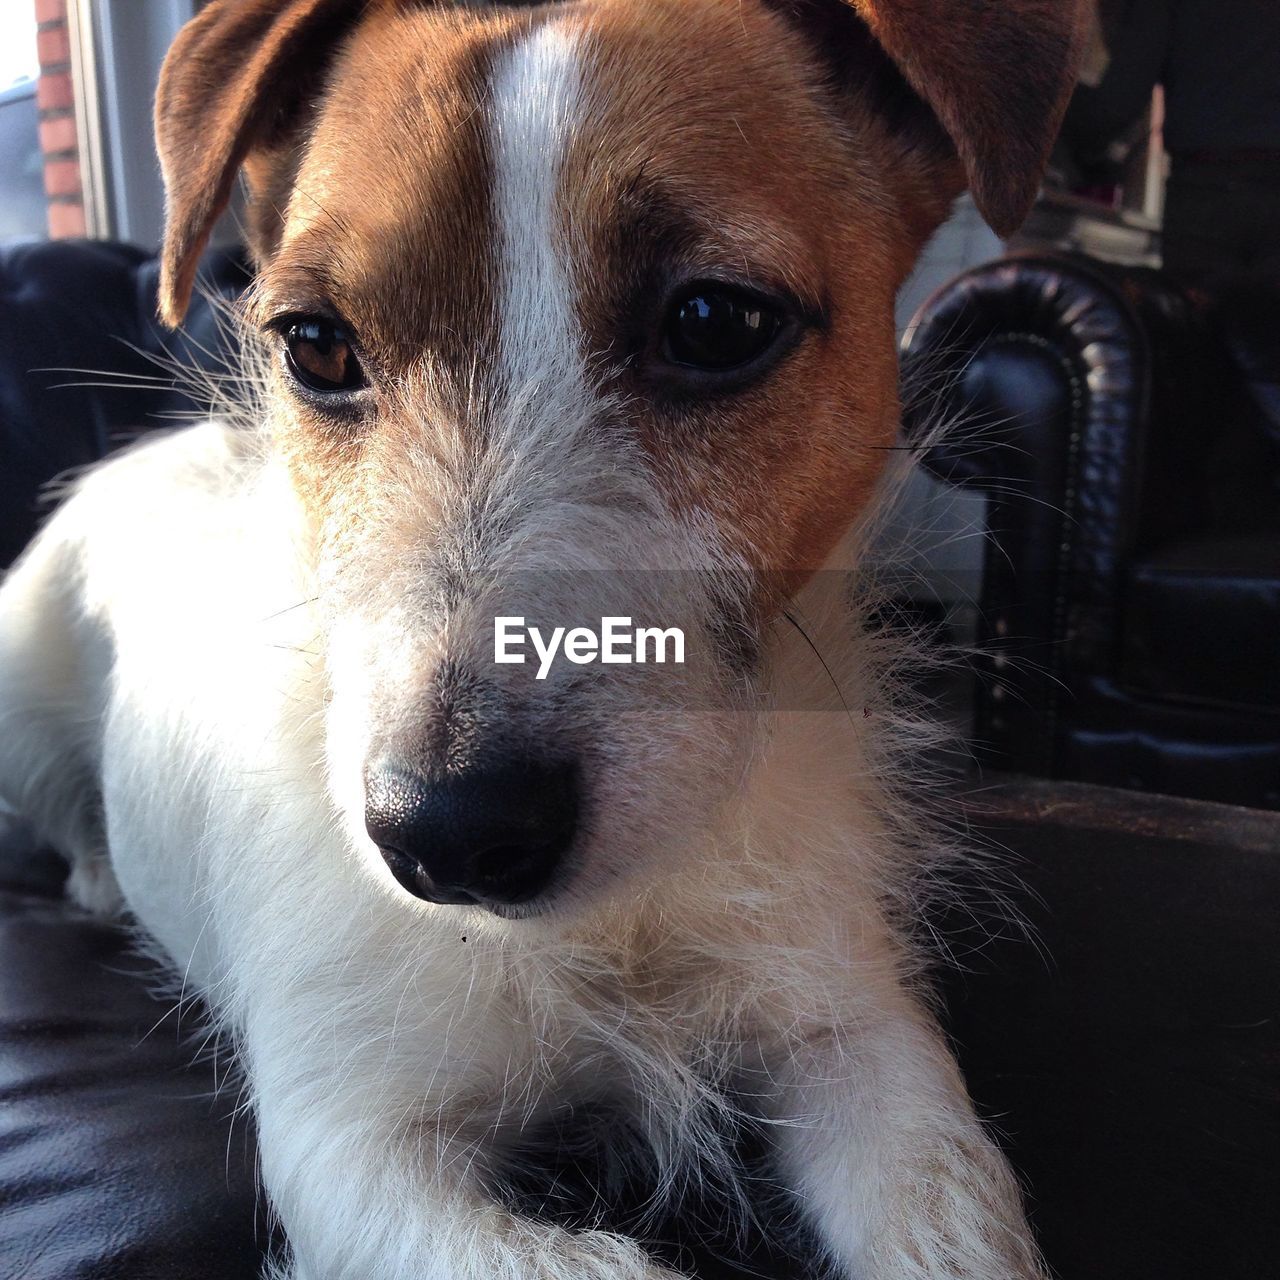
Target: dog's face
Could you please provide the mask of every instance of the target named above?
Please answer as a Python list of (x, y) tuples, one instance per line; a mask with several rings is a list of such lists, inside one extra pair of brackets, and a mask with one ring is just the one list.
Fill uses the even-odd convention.
[[(401, 884), (420, 896), (520, 915), (599, 896), (641, 865), (650, 878), (731, 795), (751, 749), (750, 696), (768, 677), (768, 642), (782, 580), (817, 568), (868, 501), (896, 427), (893, 295), (966, 177), (994, 221), (1015, 222), (1029, 199), (1068, 85), (1076, 25), (1065, 2), (886, 4), (809, 0), (796, 7), (737, 0), (593, 0), (527, 9), (472, 9), (404, 2), (215, 0), (182, 36), (167, 66), (157, 114), (172, 211), (163, 302), (171, 319), (183, 309), (197, 251), (243, 162), (261, 268), (252, 314), (274, 352), (272, 428), (313, 531), (330, 688), (330, 750), (335, 792), (358, 843), (381, 851)], [(592, 666), (495, 663), (495, 617), (519, 615), (545, 632), (617, 616), (685, 633), (686, 665)], [(984, 67), (1003, 48), (1019, 65)]]

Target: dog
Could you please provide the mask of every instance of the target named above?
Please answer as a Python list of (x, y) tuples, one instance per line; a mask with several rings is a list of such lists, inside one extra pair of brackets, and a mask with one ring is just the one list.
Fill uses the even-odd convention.
[[(270, 1273), (287, 1280), (669, 1280), (696, 1272), (698, 1248), (745, 1273), (867, 1280), (1042, 1280), (1015, 1178), (975, 1114), (930, 1005), (918, 918), (944, 839), (909, 796), (911, 740), (894, 711), (893, 643), (845, 585), (863, 560), (899, 418), (892, 303), (919, 251), (966, 185), (996, 231), (1009, 232), (1029, 209), (1074, 77), (1082, 6), (1065, 0), (581, 0), (530, 8), (380, 0), (211, 0), (176, 38), (157, 93), (157, 139), (169, 199), (159, 300), (165, 321), (182, 321), (202, 248), (242, 173), (257, 274), (245, 307), (246, 367), (226, 415), (129, 449), (77, 482), (0, 591), (0, 794), (69, 857), (71, 897), (96, 912), (125, 914), (232, 1046), (258, 1129), (262, 1185), (288, 1242)], [(681, 631), (684, 663), (495, 663), (495, 619), (564, 628), (598, 617)]]

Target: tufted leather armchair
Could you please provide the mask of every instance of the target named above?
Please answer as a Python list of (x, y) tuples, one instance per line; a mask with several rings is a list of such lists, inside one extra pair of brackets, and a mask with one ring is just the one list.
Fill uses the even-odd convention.
[(908, 430), (923, 439), (941, 422), (952, 424), (927, 451), (926, 465), (936, 476), (986, 492), (989, 532), (982, 587), (975, 731), (980, 758), (999, 769), (1280, 809), (1280, 296), (1261, 289), (1214, 297), (1187, 294), (1159, 272), (1114, 266), (1070, 255), (1022, 255), (981, 266), (958, 277), (922, 305), (902, 343)]

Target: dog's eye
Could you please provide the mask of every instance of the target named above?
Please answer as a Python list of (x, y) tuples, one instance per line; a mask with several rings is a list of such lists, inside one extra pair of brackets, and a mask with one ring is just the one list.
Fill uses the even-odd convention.
[(314, 392), (331, 393), (352, 391), (365, 385), (364, 375), (347, 332), (339, 323), (320, 318), (295, 320), (285, 331), (286, 363), (293, 376), (305, 387)]
[(757, 359), (772, 346), (783, 326), (783, 317), (778, 308), (765, 298), (741, 288), (715, 283), (707, 283), (689, 287), (674, 299), (667, 310), (658, 353), (671, 364), (714, 373), (737, 370)]

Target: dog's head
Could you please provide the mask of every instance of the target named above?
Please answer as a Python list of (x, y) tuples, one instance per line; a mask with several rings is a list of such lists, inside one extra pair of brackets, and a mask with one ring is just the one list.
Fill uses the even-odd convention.
[[(590, 894), (706, 825), (732, 791), (752, 742), (739, 708), (768, 668), (767, 640), (784, 576), (817, 568), (868, 502), (897, 423), (893, 298), (923, 244), (966, 184), (997, 231), (1011, 230), (1029, 208), (1072, 80), (1080, 5), (1067, 0), (589, 0), (531, 8), (454, 6), (407, 0), (213, 0), (179, 37), (166, 65), (157, 107), (160, 152), (170, 198), (160, 306), (175, 324), (186, 308), (199, 253), (242, 170), (259, 273), (252, 313), (275, 351), (272, 430), (313, 530), (330, 687), (329, 747), (336, 794), (364, 848), (379, 846), (398, 879), (419, 896), (521, 914)], [(495, 663), (495, 617), (523, 617), (543, 633), (620, 616), (685, 633), (686, 663), (591, 665), (558, 658), (544, 680), (527, 638), (524, 665)]]

